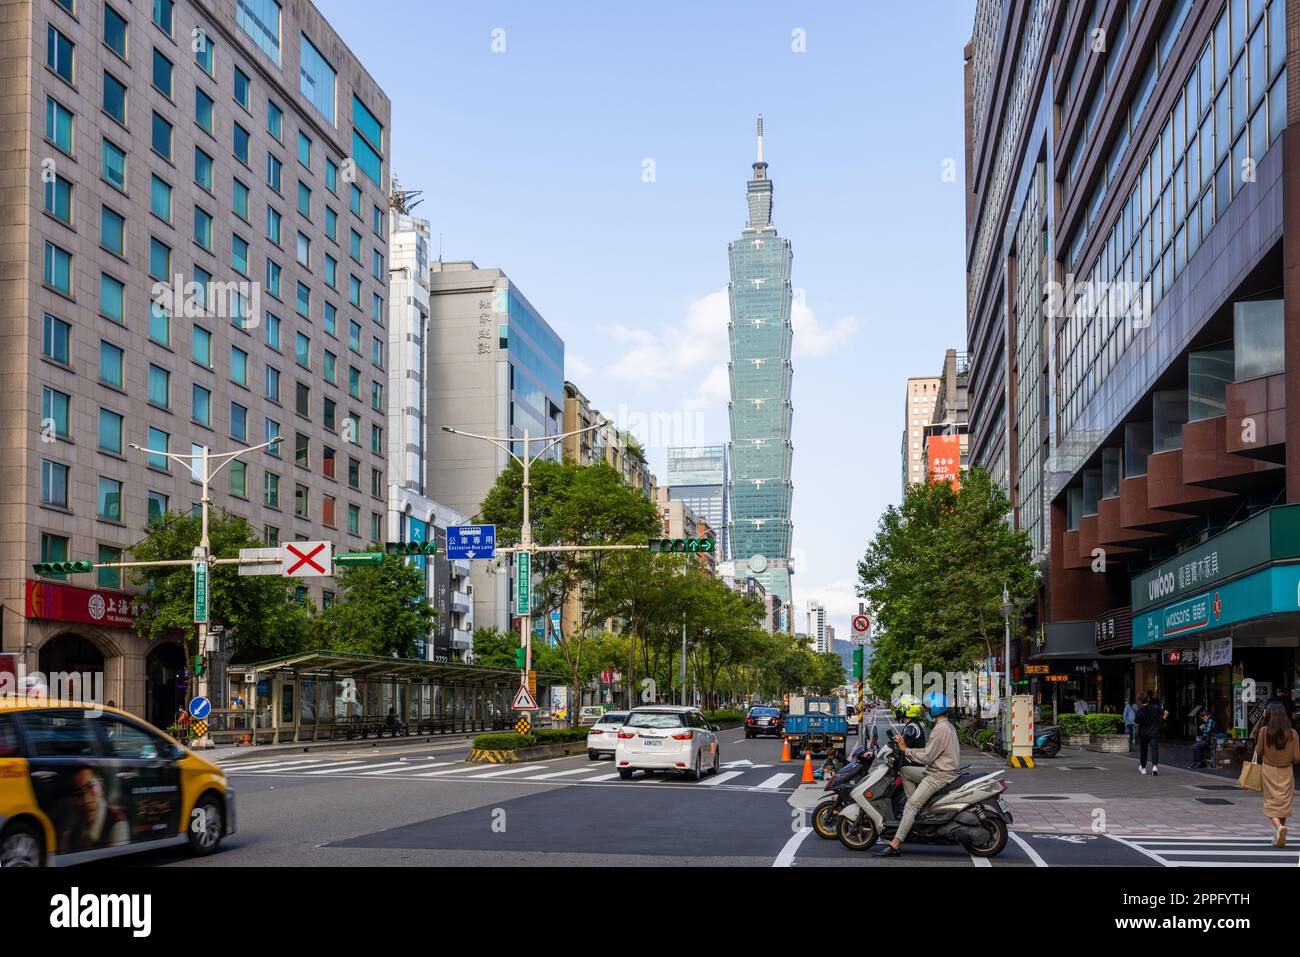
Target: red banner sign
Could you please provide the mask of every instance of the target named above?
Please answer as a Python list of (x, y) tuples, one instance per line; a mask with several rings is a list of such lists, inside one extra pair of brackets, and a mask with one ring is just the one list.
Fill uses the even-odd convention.
[(51, 620), (120, 627), (131, 627), (145, 605), (139, 597), (115, 592), (81, 588), (57, 583), (29, 580), (26, 584), (26, 618)]
[(931, 436), (928, 441), (928, 466), (930, 481), (935, 482), (950, 482), (955, 492), (960, 486), (960, 471), (961, 465), (960, 436), (953, 434), (941, 434)]

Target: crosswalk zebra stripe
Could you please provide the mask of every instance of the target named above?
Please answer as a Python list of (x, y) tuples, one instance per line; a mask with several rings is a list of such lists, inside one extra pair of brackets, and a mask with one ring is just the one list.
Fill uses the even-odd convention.
[[(249, 774), (264, 774), (295, 773), (304, 772), (314, 768), (342, 766), (338, 763), (330, 761), (326, 762), (312, 761), (313, 762), (257, 769), (247, 772)], [(350, 765), (365, 764), (363, 760), (344, 763)]]
[(766, 790), (777, 789), (787, 780), (793, 777), (793, 772), (787, 773), (777, 773), (768, 778), (755, 787), (760, 790)]
[(477, 775), (474, 779), (485, 778), (492, 778), (537, 770), (538, 768), (526, 766), (515, 766), (502, 770), (498, 770), (485, 774)]
[[(322, 775), (349, 772), (359, 772), (361, 769), (355, 766), (358, 764), (364, 764), (364, 762), (348, 762), (343, 764), (316, 770), (299, 769), (305, 774), (310, 775)], [(368, 765), (371, 767), (379, 767), (385, 765)]]
[(700, 782), (703, 786), (715, 786), (732, 779), (740, 776), (745, 772), (739, 771), (731, 771), (720, 773), (709, 777)]
[[(591, 768), (587, 767), (580, 768), (550, 773), (521, 779), (529, 781), (545, 780), (585, 773), (590, 773)], [(584, 780), (604, 780), (610, 777), (617, 777), (616, 773), (613, 775), (598, 777)]]
[(574, 783), (584, 783), (601, 782), (611, 780), (620, 777), (618, 772), (605, 774), (589, 778), (583, 778)]
[(401, 767), (388, 767), (382, 770), (368, 771), (359, 771), (356, 773), (366, 776), (375, 776), (399, 773), (403, 771), (414, 770), (425, 770), (432, 767), (448, 765), (451, 762), (430, 762), (416, 764), (409, 762), (403, 762)]

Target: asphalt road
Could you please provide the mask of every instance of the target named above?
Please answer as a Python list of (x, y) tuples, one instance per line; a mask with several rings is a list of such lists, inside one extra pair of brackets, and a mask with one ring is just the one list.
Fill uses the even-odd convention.
[[(583, 756), (516, 765), (467, 765), (465, 741), (431, 741), (428, 745), (308, 754), (227, 758), (225, 764), (238, 795), (239, 830), (216, 856), (196, 860), (177, 850), (119, 859), (113, 864), (150, 866), (543, 865), (851, 866), (868, 867), (946, 866), (969, 867), (1160, 866), (1195, 863), (1248, 864), (1296, 864), (1297, 851), (1275, 852), (1253, 841), (1222, 836), (1119, 835), (1015, 830), (1006, 851), (993, 861), (977, 860), (958, 847), (910, 846), (902, 858), (883, 860), (818, 837), (792, 802), (803, 762), (782, 763), (777, 739), (745, 740), (740, 729), (722, 735), (722, 773), (694, 782), (666, 775), (620, 780), (609, 758), (596, 763)], [(1007, 796), (1023, 801), (1074, 800), (1069, 794), (1015, 793), (1025, 783), (1050, 792), (1052, 781), (1081, 779), (1050, 768), (1036, 777), (1015, 778)], [(977, 772), (1005, 767), (990, 756), (967, 750), (962, 756)], [(878, 732), (883, 742), (887, 725), (881, 719)]]

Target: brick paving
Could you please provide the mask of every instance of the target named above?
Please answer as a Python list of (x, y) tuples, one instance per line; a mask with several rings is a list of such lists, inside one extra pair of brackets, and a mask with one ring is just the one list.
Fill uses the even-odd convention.
[[(1139, 775), (1134, 755), (1097, 753), (1077, 748), (1064, 748), (1058, 758), (1038, 761), (1034, 769), (1007, 768), (1008, 799), (1014, 818), (1013, 831), (1046, 833), (1093, 832), (1099, 809), (1104, 811), (1104, 831), (1121, 836), (1213, 836), (1269, 838), (1273, 830), (1262, 812), (1262, 799), (1258, 793), (1235, 787), (1235, 776), (1219, 772), (1195, 771), (1162, 763), (1160, 776)], [(973, 755), (963, 748), (963, 760), (973, 763), (972, 771), (1004, 766), (990, 755)], [(1222, 804), (1207, 804), (1197, 798), (1229, 802)], [(1040, 796), (1049, 800), (1031, 800)]]

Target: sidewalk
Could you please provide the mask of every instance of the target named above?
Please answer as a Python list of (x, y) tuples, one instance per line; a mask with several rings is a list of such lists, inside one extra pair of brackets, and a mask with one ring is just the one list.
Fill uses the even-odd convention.
[[(1014, 816), (1013, 830), (1054, 833), (1103, 831), (1116, 835), (1211, 835), (1257, 837), (1272, 835), (1272, 829), (1262, 812), (1261, 796), (1236, 785), (1234, 776), (1225, 772), (1190, 770), (1175, 763), (1175, 749), (1162, 746), (1160, 776), (1138, 774), (1136, 752), (1108, 754), (1067, 747), (1054, 759), (1039, 759), (1033, 769), (1008, 768), (1006, 797)], [(1190, 748), (1185, 748), (1185, 763), (1190, 763)]]

